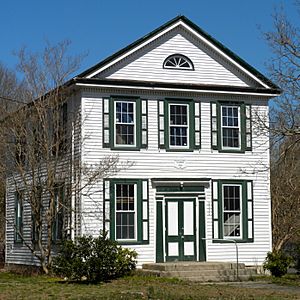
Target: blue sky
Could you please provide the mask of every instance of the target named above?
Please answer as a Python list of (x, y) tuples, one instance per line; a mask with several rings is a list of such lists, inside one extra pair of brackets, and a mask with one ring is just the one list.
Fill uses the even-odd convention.
[(265, 31), (272, 28), (272, 20), (271, 16), (275, 7), (283, 3), (287, 14), (291, 19), (299, 20), (299, 15), (294, 11), (293, 0), (282, 1), (276, 0), (157, 0), (55, 0), (48, 1), (41, 0), (9, 0), (1, 2), (0, 17), (0, 34), (1, 38), (0, 55), (0, 61), (12, 69), (16, 64), (16, 59), (12, 52), (25, 46), (32, 51), (39, 51), (44, 47), (46, 39), (54, 44), (67, 38), (72, 41), (70, 54), (88, 53), (79, 71), (85, 70), (110, 55), (180, 14), (184, 15), (252, 65), (267, 75), (265, 64), (271, 53), (262, 37), (260, 27)]

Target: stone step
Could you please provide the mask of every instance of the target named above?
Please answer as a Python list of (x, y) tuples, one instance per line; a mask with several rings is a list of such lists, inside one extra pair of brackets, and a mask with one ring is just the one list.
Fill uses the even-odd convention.
[(239, 275), (238, 278), (236, 276), (232, 276), (233, 275), (229, 276), (195, 276), (183, 278), (180, 279), (191, 281), (206, 282), (217, 282), (242, 281), (247, 281), (253, 277), (254, 276), (248, 275)]
[[(237, 272), (237, 270), (231, 269), (223, 269), (221, 270), (188, 270), (164, 271), (160, 271), (160, 276), (163, 277), (175, 277), (184, 278), (198, 276), (236, 276)], [(241, 269), (242, 270), (238, 270), (238, 274), (242, 276), (246, 275), (249, 276), (255, 275), (257, 274), (255, 270), (251, 270)]]
[[(143, 269), (149, 270), (166, 271), (175, 271), (177, 270), (184, 271), (193, 270), (191, 271), (200, 270), (216, 270), (235, 269), (236, 271), (236, 264), (234, 263), (227, 263), (205, 262), (193, 262), (189, 263), (185, 262), (178, 262), (174, 263), (157, 263), (143, 264)], [(239, 263), (239, 269), (245, 269), (245, 265), (241, 263)]]

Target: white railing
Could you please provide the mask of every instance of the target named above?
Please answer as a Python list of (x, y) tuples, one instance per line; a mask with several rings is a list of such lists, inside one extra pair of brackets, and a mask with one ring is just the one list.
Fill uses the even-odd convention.
[(236, 252), (236, 276), (238, 282), (239, 280), (239, 264), (238, 249), (238, 245), (236, 241), (237, 240), (229, 239), (225, 239), (209, 238), (202, 238), (202, 240), (220, 241), (225, 242), (223, 241), (227, 242), (231, 242), (235, 244)]

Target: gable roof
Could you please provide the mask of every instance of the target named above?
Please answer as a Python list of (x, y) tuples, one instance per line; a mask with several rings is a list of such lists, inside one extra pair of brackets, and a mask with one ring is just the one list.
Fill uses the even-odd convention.
[(143, 44), (170, 27), (181, 21), (209, 42), (220, 51), (223, 53), (241, 67), (264, 84), (266, 89), (271, 91), (276, 94), (280, 94), (281, 92), (280, 88), (271, 81), (261, 73), (233, 52), (211, 36), (194, 23), (184, 16), (179, 15), (148, 34), (137, 40), (126, 47), (122, 49), (90, 68), (80, 74), (73, 79), (79, 83), (83, 78), (87, 79), (87, 76), (90, 76), (100, 68), (104, 68), (115, 60), (126, 54), (126, 53)]

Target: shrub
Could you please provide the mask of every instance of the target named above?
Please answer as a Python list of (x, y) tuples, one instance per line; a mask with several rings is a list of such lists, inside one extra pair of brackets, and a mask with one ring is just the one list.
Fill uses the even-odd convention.
[(127, 275), (136, 268), (136, 260), (137, 254), (135, 251), (123, 248), (116, 242), (108, 239), (106, 233), (101, 233), (96, 239), (91, 236), (84, 236), (76, 238), (75, 241), (69, 240), (63, 241), (61, 245), (57, 256), (53, 260), (52, 269), (55, 274), (66, 277), (70, 280), (74, 280), (79, 281), (84, 279), (90, 282), (97, 283), (97, 282), (106, 281)]
[(274, 251), (272, 252), (268, 252), (267, 256), (263, 265), (264, 270), (269, 270), (273, 276), (277, 277), (281, 277), (287, 273), (287, 270), (290, 265), (292, 261), (291, 257), (287, 256), (283, 252), (279, 251)]

